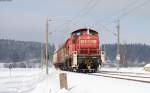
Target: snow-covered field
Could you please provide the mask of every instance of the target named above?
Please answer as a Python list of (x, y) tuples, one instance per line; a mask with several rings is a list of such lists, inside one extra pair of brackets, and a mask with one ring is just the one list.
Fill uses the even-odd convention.
[[(149, 83), (144, 83), (132, 81), (123, 80), (119, 79), (108, 78), (104, 77), (87, 75), (87, 74), (78, 73), (62, 71), (53, 69), (49, 69), (49, 75), (47, 75), (45, 74), (45, 70), (37, 69), (38, 68), (32, 69), (22, 69), (20, 68), (16, 69), (12, 69), (11, 74), (10, 73), (9, 69), (0, 68), (0, 93), (149, 93), (150, 85)], [(68, 90), (62, 89), (60, 91), (59, 80), (59, 74), (62, 73), (67, 73), (68, 86), (69, 88)], [(134, 71), (137, 72), (141, 72), (143, 71), (142, 68), (134, 68), (133, 72)], [(131, 71), (131, 68), (127, 68), (129, 69), (119, 69), (122, 71)], [(103, 70), (111, 70), (107, 68), (103, 68)], [(115, 68), (110, 69), (115, 71)], [(147, 72), (145, 73), (150, 73), (148, 72)]]
[(0, 93), (15, 93), (26, 92), (31, 90), (34, 89), (39, 82), (45, 79), (46, 76), (41, 69), (23, 69), (19, 68), (13, 69), (10, 71), (9, 69), (5, 68), (1, 68), (0, 71)]

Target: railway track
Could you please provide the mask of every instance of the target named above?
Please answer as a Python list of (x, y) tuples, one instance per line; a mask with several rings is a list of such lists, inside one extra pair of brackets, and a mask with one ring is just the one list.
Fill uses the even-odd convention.
[(145, 78), (150, 78), (150, 74), (145, 73), (141, 73), (129, 72), (116, 72), (104, 71), (102, 71), (97, 73), (100, 73), (113, 75), (126, 76), (134, 77)]
[(107, 71), (100, 71), (102, 72), (92, 73), (88, 73), (88, 75), (100, 76), (104, 77), (113, 78), (126, 80), (140, 82), (146, 83), (150, 83), (150, 75), (148, 74), (140, 73), (136, 74), (138, 73), (126, 72), (113, 72), (109, 71), (111, 72)]

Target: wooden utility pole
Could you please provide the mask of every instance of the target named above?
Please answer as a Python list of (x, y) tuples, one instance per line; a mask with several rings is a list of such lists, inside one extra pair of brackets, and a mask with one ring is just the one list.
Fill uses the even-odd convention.
[(43, 69), (43, 60), (44, 62), (43, 57), (43, 46), (41, 42), (41, 69)]
[(46, 42), (45, 46), (46, 44), (45, 51), (45, 58), (46, 70), (46, 74), (48, 74), (48, 17), (46, 20)]
[(119, 70), (120, 64), (120, 20), (118, 19), (117, 32), (117, 54), (116, 58), (117, 62), (117, 70)]

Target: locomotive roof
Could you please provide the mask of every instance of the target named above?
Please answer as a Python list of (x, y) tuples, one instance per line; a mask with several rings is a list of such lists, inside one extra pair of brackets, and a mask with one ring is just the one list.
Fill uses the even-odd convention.
[(97, 31), (87, 28), (81, 28), (83, 29), (79, 29), (72, 32), (71, 34), (84, 31), (88, 31), (86, 30), (92, 31), (96, 33), (99, 33)]

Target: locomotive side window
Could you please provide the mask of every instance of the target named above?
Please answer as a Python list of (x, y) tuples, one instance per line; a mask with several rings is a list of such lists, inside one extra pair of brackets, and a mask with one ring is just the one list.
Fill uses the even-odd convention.
[(94, 31), (89, 31), (90, 36), (91, 35), (94, 35), (98, 33)]
[(76, 33), (77, 37), (78, 36), (82, 34), (79, 32)]
[(72, 34), (73, 37), (80, 36), (81, 34), (81, 32), (77, 32)]

